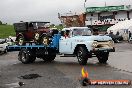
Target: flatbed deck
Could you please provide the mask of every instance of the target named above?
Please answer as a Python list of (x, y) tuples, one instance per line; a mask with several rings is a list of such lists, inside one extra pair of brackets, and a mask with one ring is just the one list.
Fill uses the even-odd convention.
[(48, 47), (52, 48), (56, 48), (54, 46), (50, 46), (40, 45), (24, 45), (22, 46), (14, 45), (12, 46), (8, 46), (7, 49), (9, 51), (19, 51), (23, 48), (28, 49), (41, 49), (50, 48)]
[(29, 50), (34, 49), (41, 49), (50, 48), (57, 49), (58, 51), (59, 45), (59, 40), (61, 36), (60, 34), (55, 34), (53, 38), (52, 37), (52, 41), (51, 44), (47, 45), (36, 45), (34, 42), (26, 43), (26, 45), (21, 45), (23, 46), (16, 45), (8, 46), (7, 49), (9, 51), (19, 51), (24, 48), (27, 49), (31, 49)]

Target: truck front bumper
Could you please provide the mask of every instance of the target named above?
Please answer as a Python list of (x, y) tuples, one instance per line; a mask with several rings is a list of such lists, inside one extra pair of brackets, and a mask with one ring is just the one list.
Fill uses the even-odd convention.
[(115, 52), (115, 48), (107, 49), (101, 48), (95, 49), (97, 48), (94, 49), (90, 51), (91, 53), (100, 52)]

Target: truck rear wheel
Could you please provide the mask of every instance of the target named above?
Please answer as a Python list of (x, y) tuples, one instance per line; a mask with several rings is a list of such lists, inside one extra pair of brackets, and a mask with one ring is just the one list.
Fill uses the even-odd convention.
[(86, 65), (87, 64), (88, 56), (87, 57), (88, 52), (85, 47), (81, 46), (79, 48), (78, 46), (77, 54), (77, 58), (80, 65)]
[(36, 59), (36, 54), (33, 49), (31, 52), (30, 50), (30, 63), (33, 63)]
[(54, 60), (56, 56), (56, 50), (54, 49), (49, 49), (48, 51), (48, 55), (46, 55), (42, 58), (44, 61), (45, 62), (50, 62)]
[(32, 53), (27, 49), (23, 49), (19, 52), (18, 59), (19, 60), (23, 63), (26, 64), (31, 63), (35, 61), (36, 57), (32, 55)]
[(96, 55), (99, 61), (99, 63), (106, 63), (108, 59), (109, 55), (109, 52), (100, 52)]

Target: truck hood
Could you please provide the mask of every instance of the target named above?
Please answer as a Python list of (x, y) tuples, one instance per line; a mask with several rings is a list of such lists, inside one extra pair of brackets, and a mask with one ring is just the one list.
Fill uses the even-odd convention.
[(93, 35), (89, 36), (75, 36), (74, 38), (79, 40), (88, 41), (107, 41), (112, 40), (112, 38), (108, 36), (102, 35), (104, 36), (100, 35)]

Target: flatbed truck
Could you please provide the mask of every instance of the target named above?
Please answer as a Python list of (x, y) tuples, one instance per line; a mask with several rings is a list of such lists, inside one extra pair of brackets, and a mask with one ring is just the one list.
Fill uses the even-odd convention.
[[(18, 58), (22, 63), (26, 64), (31, 63), (35, 61), (36, 57), (39, 58), (43, 59), (46, 62), (50, 62), (54, 60), (58, 52), (59, 53), (64, 54), (68, 54), (75, 55), (77, 58), (80, 65), (86, 65), (87, 63), (88, 58), (93, 58), (91, 57), (95, 56), (97, 57), (99, 62), (102, 63), (106, 63), (108, 59), (109, 55), (109, 52), (115, 52), (114, 42), (112, 40), (109, 36), (101, 35), (91, 35), (90, 30), (89, 28), (85, 27), (72, 27), (70, 28), (66, 28), (62, 29), (62, 33), (60, 34), (54, 34), (50, 40), (51, 41), (48, 45), (46, 44), (41, 45), (37, 45), (34, 43), (28, 43), (25, 45), (19, 45), (9, 46), (7, 47), (8, 51), (19, 51)], [(66, 35), (63, 34), (66, 33)]]

